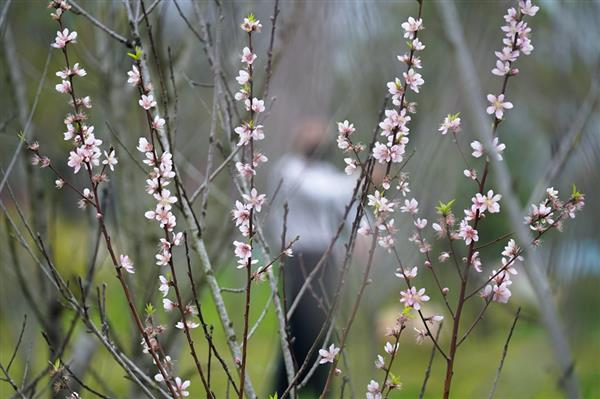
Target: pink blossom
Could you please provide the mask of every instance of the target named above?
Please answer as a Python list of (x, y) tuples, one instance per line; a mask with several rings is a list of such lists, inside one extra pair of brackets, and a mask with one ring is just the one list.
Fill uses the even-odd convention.
[(498, 213), (500, 210), (500, 206), (498, 202), (502, 196), (499, 194), (494, 194), (493, 190), (489, 190), (486, 196), (479, 193), (476, 194), (474, 198), (472, 198), (473, 206), (477, 209), (482, 213), (486, 211), (486, 210), (491, 213)]
[(148, 110), (156, 106), (157, 104), (152, 94), (148, 94), (150, 95), (142, 95), (139, 101), (138, 102), (141, 107), (146, 110)]
[(521, 13), (531, 16), (535, 16), (539, 9), (539, 7), (537, 6), (532, 5), (531, 0), (525, 0), (527, 1), (520, 0), (519, 2), (519, 6)]
[(519, 55), (519, 51), (515, 50), (513, 50), (512, 46), (508, 47), (508, 46), (503, 48), (501, 52), (497, 51), (495, 53), (496, 57), (501, 61), (506, 62), (515, 62)]
[(246, 99), (245, 102), (246, 110), (249, 111), (252, 109), (252, 111), (257, 113), (261, 113), (265, 111), (264, 101), (257, 98), (253, 98), (251, 103), (250, 104), (250, 99)]
[(417, 73), (414, 69), (411, 68), (406, 72), (403, 73), (403, 76), (407, 85), (409, 85), (412, 90), (416, 93), (419, 93), (419, 86), (423, 85), (424, 84), (424, 80), (422, 78), (421, 74)]
[(416, 218), (418, 219), (414, 220), (414, 225), (420, 230), (424, 229), (427, 225), (428, 222), (427, 219)]
[(415, 20), (413, 17), (409, 17), (407, 21), (401, 24), (401, 26), (404, 30), (405, 31), (404, 36), (404, 38), (413, 38), (417, 31), (423, 29), (422, 23), (422, 19)]
[(124, 268), (128, 273), (134, 274), (135, 270), (133, 266), (133, 263), (127, 255), (120, 255), (120, 266)]
[(158, 201), (158, 206), (165, 210), (169, 210), (171, 209), (171, 205), (177, 202), (177, 197), (173, 196), (171, 196), (171, 194), (170, 190), (164, 189), (162, 189), (160, 193), (156, 193), (152, 196)]
[(241, 57), (241, 61), (249, 65), (253, 64), (254, 60), (257, 58), (256, 54), (252, 53), (250, 49), (248, 47), (244, 47)]
[(118, 161), (115, 155), (115, 151), (111, 150), (108, 154), (105, 150), (104, 152), (105, 158), (102, 163), (107, 166), (112, 170), (110, 171), (114, 171), (114, 165), (118, 164)]
[(403, 303), (407, 307), (412, 307), (416, 310), (421, 310), (421, 302), (426, 302), (430, 300), (429, 296), (425, 295), (425, 287), (418, 290), (413, 286), (410, 289), (400, 292), (401, 297), (400, 302)]
[(381, 399), (382, 397), (381, 390), (379, 384), (379, 383), (374, 380), (371, 380), (367, 386), (367, 388), (366, 399)]
[(506, 281), (499, 284), (489, 285), (486, 286), (480, 296), (487, 297), (492, 296), (492, 300), (496, 302), (503, 303), (507, 303), (512, 294), (510, 290), (508, 289), (508, 285), (510, 285), (510, 281)]
[(335, 358), (340, 351), (340, 348), (338, 348), (333, 344), (331, 344), (328, 349), (321, 349), (319, 350), (319, 354), (321, 357), (319, 364), (332, 363), (334, 362)]
[(141, 75), (139, 70), (136, 65), (132, 65), (132, 70), (127, 72), (127, 73), (129, 77), (127, 82), (132, 86), (136, 86), (140, 84), (141, 82)]
[(260, 32), (262, 25), (259, 20), (254, 19), (254, 18), (255, 17), (251, 16), (249, 17), (244, 19), (241, 25), (240, 24), (241, 29), (249, 33), (253, 31)]
[(350, 121), (346, 120), (343, 122), (337, 122), (338, 127), (338, 131), (341, 135), (348, 136), (355, 132), (355, 129), (353, 124), (352, 124), (348, 122)]
[(58, 49), (59, 48), (63, 48), (69, 43), (75, 43), (76, 41), (77, 36), (77, 32), (73, 31), (74, 32), (69, 33), (69, 29), (65, 28), (62, 32), (58, 31), (55, 40), (55, 42), (51, 44), (51, 46)]
[(508, 62), (504, 62), (500, 60), (496, 60), (496, 66), (491, 70), (492, 74), (499, 76), (504, 76), (509, 74), (511, 70), (510, 68), (510, 64)]
[(355, 160), (351, 158), (344, 158), (344, 161), (346, 164), (347, 165), (344, 170), (347, 175), (351, 175), (357, 168), (357, 164)]
[(375, 208), (376, 213), (389, 212), (393, 211), (394, 204), (388, 201), (388, 199), (383, 196), (377, 189), (373, 195), (368, 195), (368, 205)]
[(463, 172), (464, 175), (468, 178), (475, 180), (477, 179), (477, 173), (475, 169), (465, 169)]
[(168, 295), (170, 287), (170, 283), (168, 279), (161, 275), (159, 275), (160, 287), (159, 285), (159, 290), (162, 294), (164, 298), (165, 297)]
[(417, 267), (413, 267), (412, 269), (408, 270), (404, 270), (404, 273), (401, 268), (396, 269), (396, 271), (395, 276), (402, 279), (412, 279), (416, 277), (418, 272), (418, 271)]
[[(184, 327), (184, 323), (181, 321), (177, 322), (175, 326), (177, 328), (182, 330), (187, 326), (188, 329), (194, 329), (199, 327), (200, 325), (199, 323), (188, 320), (185, 321), (185, 325)], [(188, 395), (183, 395), (186, 396)]]
[(238, 75), (235, 80), (239, 83), (237, 84), (243, 85), (247, 83), (250, 79), (250, 77), (249, 73), (245, 70), (239, 70)]
[(190, 385), (191, 384), (189, 380), (187, 380), (183, 382), (182, 381), (180, 377), (176, 377), (175, 380), (175, 389), (178, 396), (179, 397), (188, 397), (190, 393), (186, 390)]
[(460, 224), (459, 233), (459, 237), (463, 239), (464, 240), (466, 245), (470, 245), (473, 241), (477, 242), (479, 238), (477, 230), (476, 230), (471, 226), (469, 224), (467, 220), (462, 220)]
[(235, 241), (233, 243), (235, 247), (235, 255), (242, 260), (246, 261), (246, 260), (252, 256), (252, 248), (249, 244), (241, 242)]
[(79, 153), (74, 151), (70, 151), (70, 154), (68, 162), (68, 166), (73, 168), (75, 175), (79, 171), (84, 161), (84, 159)]
[(483, 272), (482, 271), (481, 267), (482, 263), (479, 256), (479, 251), (475, 251), (472, 256), (471, 259), (471, 265), (478, 273)]
[[(494, 146), (496, 154), (498, 160), (503, 160), (502, 154), (507, 145), (499, 142), (499, 138), (495, 136), (492, 142)], [(478, 158), (483, 155), (485, 151), (482, 144), (478, 141), (474, 141), (469, 145), (473, 148), (472, 157)]]
[(71, 87), (71, 83), (67, 80), (63, 80), (61, 83), (56, 85), (55, 88), (59, 93), (66, 94), (70, 93), (72, 89)]
[(141, 152), (151, 152), (153, 149), (152, 145), (151, 145), (145, 137), (140, 137), (138, 143), (137, 149)]
[(172, 311), (176, 306), (177, 308), (177, 304), (171, 301), (171, 300), (167, 298), (163, 298), (163, 306), (164, 310), (168, 312)]
[(421, 51), (425, 49), (425, 45), (417, 38), (415, 38), (411, 43), (411, 47), (416, 51)]
[(235, 221), (236, 226), (244, 225), (248, 225), (249, 224), (250, 216), (250, 212), (246, 205), (242, 204), (240, 201), (236, 201), (236, 205), (235, 203), (236, 209), (232, 210), (233, 218)]
[(254, 169), (251, 164), (247, 164), (239, 162), (236, 162), (236, 168), (241, 176), (244, 177), (252, 177), (250, 176), (256, 175), (256, 171)]
[(391, 355), (397, 351), (399, 347), (399, 344), (397, 343), (394, 345), (393, 346), (390, 342), (386, 342), (384, 346), (384, 351), (389, 354)]
[(428, 334), (427, 330), (423, 329), (418, 329), (420, 328), (413, 327), (413, 328), (415, 332), (416, 343), (420, 345), (420, 343), (421, 345), (428, 336)]
[(162, 130), (165, 125), (165, 119), (162, 118), (158, 115), (156, 115), (153, 120), (151, 125), (153, 129), (158, 130)]
[(405, 200), (404, 205), (400, 209), (401, 212), (414, 214), (418, 213), (418, 202), (414, 198), (409, 200)]
[(449, 131), (456, 133), (460, 132), (461, 128), (461, 119), (456, 115), (451, 115), (449, 114), (444, 120), (440, 126), (441, 127), (437, 130), (440, 131), (442, 135), (446, 135)]
[(160, 266), (164, 266), (168, 265), (171, 259), (171, 255), (170, 251), (161, 251), (155, 255), (156, 260), (156, 264)]
[(250, 194), (242, 194), (243, 197), (246, 201), (246, 205), (249, 210), (253, 208), (256, 212), (260, 212), (265, 201), (266, 195), (264, 194), (258, 194), (256, 189), (252, 187)]
[(504, 100), (505, 97), (503, 93), (497, 96), (497, 97), (491, 94), (487, 94), (487, 98), (490, 103), (486, 110), (488, 114), (495, 114), (496, 119), (502, 119), (504, 113), (504, 109), (513, 109), (513, 103)]

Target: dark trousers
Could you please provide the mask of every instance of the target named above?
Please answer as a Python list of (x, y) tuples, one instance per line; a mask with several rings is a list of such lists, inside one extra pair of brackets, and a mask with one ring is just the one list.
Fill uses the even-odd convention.
[[(304, 293), (288, 323), (290, 331), (291, 345), (291, 350), (297, 369), (301, 367), (326, 320), (327, 305), (331, 295), (330, 291), (333, 287), (333, 270), (331, 270), (332, 262), (328, 260), (321, 266), (320, 270)], [(308, 275), (312, 272), (323, 255), (323, 252), (300, 251), (295, 253), (293, 258), (287, 258), (284, 266), (286, 298), (288, 307), (293, 303), (295, 298), (303, 285)], [(311, 393), (318, 396), (324, 387), (329, 369), (326, 365), (320, 365), (302, 390), (303, 393)], [(276, 377), (276, 389), (280, 398), (288, 385), (285, 367), (282, 355), (280, 355)], [(318, 350), (324, 347), (324, 343), (321, 339), (316, 349), (310, 358), (306, 372), (310, 369), (318, 357)], [(301, 375), (300, 382), (305, 378)]]

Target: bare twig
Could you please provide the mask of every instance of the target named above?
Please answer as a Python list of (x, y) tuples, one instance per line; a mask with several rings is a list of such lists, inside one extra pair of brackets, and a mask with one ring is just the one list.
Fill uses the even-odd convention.
[(506, 341), (503, 350), (502, 356), (496, 374), (493, 384), (492, 388), (488, 397), (488, 399), (492, 399), (495, 393), (497, 386), (506, 357), (510, 341), (517, 323), (520, 314), (521, 308), (519, 307), (515, 315), (515, 317), (511, 327)]

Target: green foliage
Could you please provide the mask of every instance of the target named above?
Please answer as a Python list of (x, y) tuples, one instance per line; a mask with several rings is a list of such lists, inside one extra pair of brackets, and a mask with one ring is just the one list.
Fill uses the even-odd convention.
[(142, 54), (142, 50), (140, 47), (136, 46), (135, 51), (135, 53), (128, 52), (127, 55), (131, 58), (137, 61), (138, 60), (140, 59), (143, 53)]
[(145, 308), (146, 315), (149, 317), (153, 315), (156, 311), (157, 310), (153, 307), (152, 303), (148, 303)]
[(440, 214), (444, 216), (447, 216), (450, 212), (451, 214), (453, 204), (455, 203), (455, 199), (453, 199), (446, 203), (443, 203), (439, 200), (439, 205), (435, 207), (436, 211)]

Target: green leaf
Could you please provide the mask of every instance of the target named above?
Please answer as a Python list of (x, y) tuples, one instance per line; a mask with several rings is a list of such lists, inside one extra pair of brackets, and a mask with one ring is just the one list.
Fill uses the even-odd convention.
[(455, 199), (453, 199), (446, 203), (443, 203), (439, 200), (439, 205), (435, 207), (438, 213), (444, 216), (445, 216), (452, 212), (452, 207), (455, 203)]
[(269, 399), (278, 399), (278, 394), (276, 391), (273, 395), (269, 395)]
[(136, 53), (132, 53), (128, 52), (127, 55), (131, 58), (135, 60), (139, 60), (140, 59), (142, 55), (142, 51), (141, 47), (137, 46), (136, 45), (135, 52)]
[(156, 311), (152, 304), (153, 303), (148, 303), (145, 308), (145, 313), (146, 311), (147, 316), (152, 316), (155, 312)]
[(455, 114), (448, 114), (448, 116), (447, 116), (450, 121), (454, 121), (455, 120), (460, 116), (460, 112), (459, 112)]
[(581, 198), (583, 194), (578, 191), (574, 182), (572, 186), (572, 190), (571, 197), (576, 200), (577, 200)]

